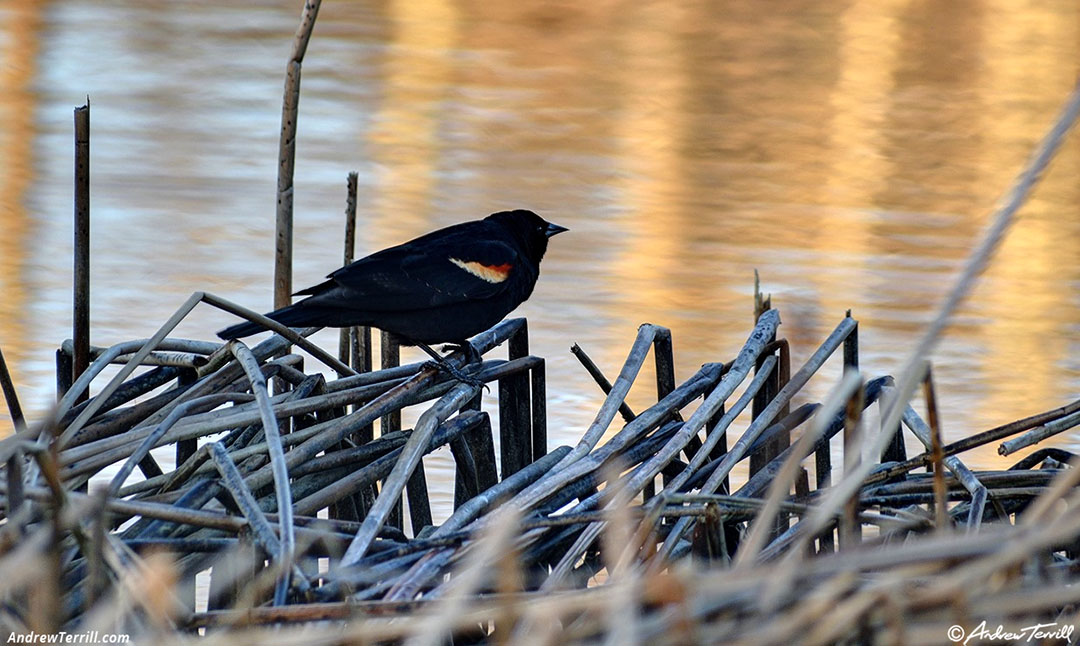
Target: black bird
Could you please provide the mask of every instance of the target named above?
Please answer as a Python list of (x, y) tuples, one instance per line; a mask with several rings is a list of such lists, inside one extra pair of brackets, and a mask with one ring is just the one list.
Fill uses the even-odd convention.
[[(367, 256), (329, 274), (326, 281), (295, 293), (308, 298), (265, 315), (289, 327), (368, 325), (394, 334), (403, 345), (418, 345), (440, 362), (428, 344), (449, 343), (466, 347), (466, 339), (495, 325), (531, 295), (539, 275), (539, 266), (551, 237), (567, 230), (525, 209), (495, 213), (481, 220), (456, 224)], [(217, 332), (222, 339), (235, 339), (263, 331), (265, 327), (247, 321)]]

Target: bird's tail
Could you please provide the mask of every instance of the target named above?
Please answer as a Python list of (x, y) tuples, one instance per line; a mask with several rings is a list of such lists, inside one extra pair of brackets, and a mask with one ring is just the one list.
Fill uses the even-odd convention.
[[(267, 317), (289, 327), (306, 327), (334, 325), (335, 314), (339, 314), (338, 310), (326, 306), (312, 305), (306, 301), (302, 301), (266, 314)], [(251, 322), (245, 322), (231, 326), (219, 331), (216, 335), (225, 340), (236, 339), (252, 335), (267, 330), (264, 326)]]

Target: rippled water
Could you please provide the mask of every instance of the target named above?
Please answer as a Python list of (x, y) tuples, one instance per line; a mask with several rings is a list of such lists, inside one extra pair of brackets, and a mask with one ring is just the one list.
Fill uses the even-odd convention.
[[(1076, 78), (1080, 53), (1080, 6), (1070, 0), (1040, 2), (645, 2), (541, 3), (401, 1), (324, 3), (304, 65), (296, 181), (296, 286), (311, 284), (340, 264), (346, 173), (360, 172), (360, 251), (370, 252), (438, 227), (512, 207), (529, 207), (572, 230), (553, 241), (537, 291), (519, 313), (529, 317), (533, 352), (547, 357), (552, 444), (573, 442), (594, 413), (601, 396), (566, 349), (575, 340), (613, 377), (641, 321), (672, 328), (680, 379), (706, 361), (731, 359), (750, 330), (754, 268), (780, 309), (797, 368), (850, 308), (859, 320), (863, 368), (870, 376), (893, 372), (939, 303), (994, 205), (1049, 124)], [(270, 308), (278, 134), (283, 76), (301, 2), (226, 3), (154, 1), (40, 2), (0, 0), (0, 341), (29, 411), (41, 412), (53, 394), (53, 349), (70, 334), (72, 108), (92, 98), (93, 342), (102, 345), (150, 335), (193, 290), (208, 290), (257, 308)], [(1080, 389), (1080, 142), (1068, 142), (934, 356), (946, 432), (952, 438), (1072, 401)], [(207, 339), (230, 318), (200, 307), (177, 334)], [(808, 393), (821, 397), (839, 370), (833, 365)], [(631, 404), (646, 407), (649, 389), (641, 386)], [(321, 333), (320, 342), (335, 348), (337, 333)], [(974, 459), (994, 465), (993, 446)]]

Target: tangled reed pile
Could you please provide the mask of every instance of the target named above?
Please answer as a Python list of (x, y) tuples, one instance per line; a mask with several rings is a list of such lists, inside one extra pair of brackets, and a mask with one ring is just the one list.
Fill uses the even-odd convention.
[[(1064, 449), (1040, 448), (1004, 471), (973, 471), (961, 458), (965, 451), (1008, 438), (999, 451), (1008, 454), (1080, 423), (1080, 402), (941, 445), (929, 371), (923, 380), (928, 421), (900, 398), (891, 377), (863, 380), (858, 370), (857, 322), (846, 316), (804, 365), (792, 372), (778, 312), (764, 306), (746, 343), (734, 357), (708, 364), (677, 385), (669, 331), (643, 324), (616, 379), (611, 384), (579, 348), (575, 352), (608, 395), (578, 444), (547, 449), (543, 359), (529, 355), (525, 320), (508, 320), (471, 341), (481, 356), (505, 342), (510, 356), (470, 367), (499, 392), (499, 460), (478, 387), (446, 380), (436, 368), (420, 363), (359, 374), (289, 330), (254, 347), (167, 338), (166, 334), (196, 302), (218, 298), (198, 294), (154, 338), (96, 350), (92, 366), (67, 391), (50, 420), (1, 441), (3, 523), (0, 527), (0, 623), (11, 633), (128, 633), (138, 642), (218, 639), (228, 643), (747, 643), (941, 643), (950, 627), (1071, 625), (1080, 577), (1080, 472)], [(456, 466), (453, 515), (434, 525), (421, 464), (424, 455), (448, 444)], [(790, 402), (834, 352), (844, 355), (845, 373), (826, 402), (790, 409)], [(657, 370), (657, 403), (636, 414), (623, 401), (651, 351)], [(333, 379), (303, 371), (302, 356), (285, 352), (299, 342), (343, 375)], [(110, 361), (126, 365), (96, 397), (75, 403)], [(412, 430), (396, 430), (394, 416), (408, 405), (424, 409)], [(174, 469), (149, 453), (160, 446), (176, 451)], [(734, 487), (729, 474), (747, 460), (750, 478)], [(862, 412), (877, 405), (881, 424), (869, 429)], [(904, 437), (925, 446), (925, 452), (908, 457)], [(195, 604), (196, 574), (210, 578)], [(622, 429), (608, 432), (621, 411)]]

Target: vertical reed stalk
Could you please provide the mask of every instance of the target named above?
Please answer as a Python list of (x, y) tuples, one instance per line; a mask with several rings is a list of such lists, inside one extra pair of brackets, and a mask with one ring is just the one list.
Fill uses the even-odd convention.
[[(863, 444), (861, 418), (864, 402), (864, 388), (858, 388), (848, 399), (845, 407), (844, 430), (844, 469), (845, 475), (858, 468), (862, 460), (861, 453)], [(857, 544), (861, 536), (861, 526), (858, 521), (859, 495), (855, 494), (845, 505), (840, 534), (840, 547), (845, 550)], [(857, 367), (846, 367), (845, 375), (859, 374)], [(852, 333), (856, 333), (857, 327)]]
[(923, 389), (927, 407), (927, 421), (931, 431), (931, 452), (932, 456), (935, 523), (940, 532), (948, 528), (947, 495), (945, 476), (944, 456), (940, 425), (933, 382), (931, 366), (927, 365), (925, 377), (923, 383)]
[(281, 308), (290, 305), (292, 290), (293, 222), (294, 174), (301, 73), (302, 63), (322, 0), (306, 0), (302, 14), (301, 22), (295, 35), (292, 51), (287, 66), (282, 112), (277, 191), (276, 236), (274, 282), (274, 308)]
[[(355, 257), (356, 217), (358, 175), (355, 171), (349, 173), (347, 179), (347, 195), (345, 215), (345, 225), (343, 266), (350, 265)], [(341, 328), (339, 335), (339, 349), (338, 358), (342, 363), (350, 364), (350, 359), (353, 354), (352, 350), (357, 341), (358, 331), (354, 328)], [(352, 364), (353, 369), (359, 369), (358, 365)]]
[[(74, 109), (75, 145), (74, 201), (74, 237), (73, 332), (74, 352), (72, 379), (77, 379), (88, 366), (90, 362), (89, 322), (90, 318), (89, 297), (90, 283), (90, 103), (88, 97), (86, 105)], [(80, 397), (80, 402), (86, 399), (85, 394)]]

